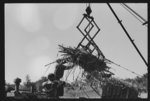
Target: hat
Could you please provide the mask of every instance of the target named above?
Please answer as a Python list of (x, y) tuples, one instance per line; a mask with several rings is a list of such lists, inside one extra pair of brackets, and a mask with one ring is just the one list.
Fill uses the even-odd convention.
[(52, 73), (51, 72), (48, 76), (48, 79), (51, 80), (55, 78), (55, 75)]

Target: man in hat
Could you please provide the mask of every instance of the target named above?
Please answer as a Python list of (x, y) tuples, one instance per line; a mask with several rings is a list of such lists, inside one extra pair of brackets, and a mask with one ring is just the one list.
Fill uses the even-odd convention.
[(43, 87), (46, 93), (48, 98), (57, 98), (57, 88), (58, 84), (59, 83), (55, 82), (55, 75), (51, 73), (51, 74), (48, 75), (48, 81), (43, 83)]

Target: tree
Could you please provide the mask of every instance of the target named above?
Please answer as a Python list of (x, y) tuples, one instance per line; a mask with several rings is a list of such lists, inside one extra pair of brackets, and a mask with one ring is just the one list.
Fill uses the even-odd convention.
[(34, 93), (35, 85), (35, 83), (33, 81), (32, 83), (29, 75), (26, 75), (26, 82), (24, 82), (24, 85), (28, 88), (30, 88), (31, 93)]
[(144, 76), (142, 77), (147, 78), (148, 77), (148, 73), (146, 73), (142, 75)]
[(129, 78), (124, 81), (130, 82), (134, 85), (136, 85), (137, 86), (139, 90), (143, 91), (147, 91), (147, 81), (148, 73), (144, 73), (146, 74), (142, 74), (144, 75), (140, 77), (136, 76), (135, 78), (131, 79), (129, 79)]
[(35, 85), (38, 91), (41, 92), (42, 90), (42, 83), (48, 80), (47, 79), (46, 77), (42, 77), (37, 81), (36, 80)]
[(26, 82), (24, 82), (24, 84), (28, 89), (31, 85), (30, 75), (29, 77), (29, 75), (26, 75)]
[(19, 94), (19, 88), (21, 81), (21, 79), (17, 77), (18, 78), (14, 79), (15, 87), (15, 94)]

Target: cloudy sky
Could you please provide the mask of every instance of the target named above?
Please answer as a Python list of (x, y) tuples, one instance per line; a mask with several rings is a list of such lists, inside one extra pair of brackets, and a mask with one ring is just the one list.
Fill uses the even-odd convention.
[[(85, 12), (86, 4), (82, 3), (72, 3), (74, 4), (69, 3), (65, 4), (57, 3), (38, 4), (24, 3), (25, 4), (6, 3), (5, 6), (5, 76), (6, 82), (13, 83), (14, 78), (19, 77), (24, 81), (27, 74), (29, 74), (32, 81), (38, 80), (42, 76), (46, 76), (50, 72), (54, 71), (55, 64), (50, 67), (49, 71), (45, 73), (46, 68), (44, 65), (57, 59), (59, 55), (58, 53), (59, 49), (58, 45), (62, 44), (65, 46), (71, 46), (76, 47), (82, 38), (82, 34), (78, 31), (76, 27), (82, 18)], [(92, 10), (92, 14), (97, 24), (101, 30), (94, 40), (102, 51), (107, 59), (109, 59), (141, 75), (147, 72), (147, 68), (143, 61), (131, 43), (111, 11), (107, 5), (103, 3), (92, 3), (91, 6)], [(147, 62), (147, 45), (148, 41), (147, 34), (147, 27), (142, 25), (142, 24), (118, 3), (119, 4), (111, 4), (120, 19), (132, 38), (133, 38), (135, 43), (146, 60)], [(128, 5), (143, 17), (147, 20), (147, 4), (141, 3), (129, 3)], [(132, 78), (136, 76), (136, 75), (129, 72), (114, 65), (110, 65), (113, 69), (112, 71), (116, 74), (115, 76), (122, 78)]]

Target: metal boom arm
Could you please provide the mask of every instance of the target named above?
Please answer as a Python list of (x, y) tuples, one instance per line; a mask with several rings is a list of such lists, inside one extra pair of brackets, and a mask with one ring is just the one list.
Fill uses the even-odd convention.
[(119, 25), (120, 24), (128, 38), (129, 38), (130, 41), (133, 45), (140, 56), (148, 68), (148, 64), (144, 58), (135, 44), (133, 40), (130, 36), (125, 28), (121, 22), (121, 21), (116, 14), (109, 3), (107, 3), (107, 4), (114, 15), (118, 21)]

